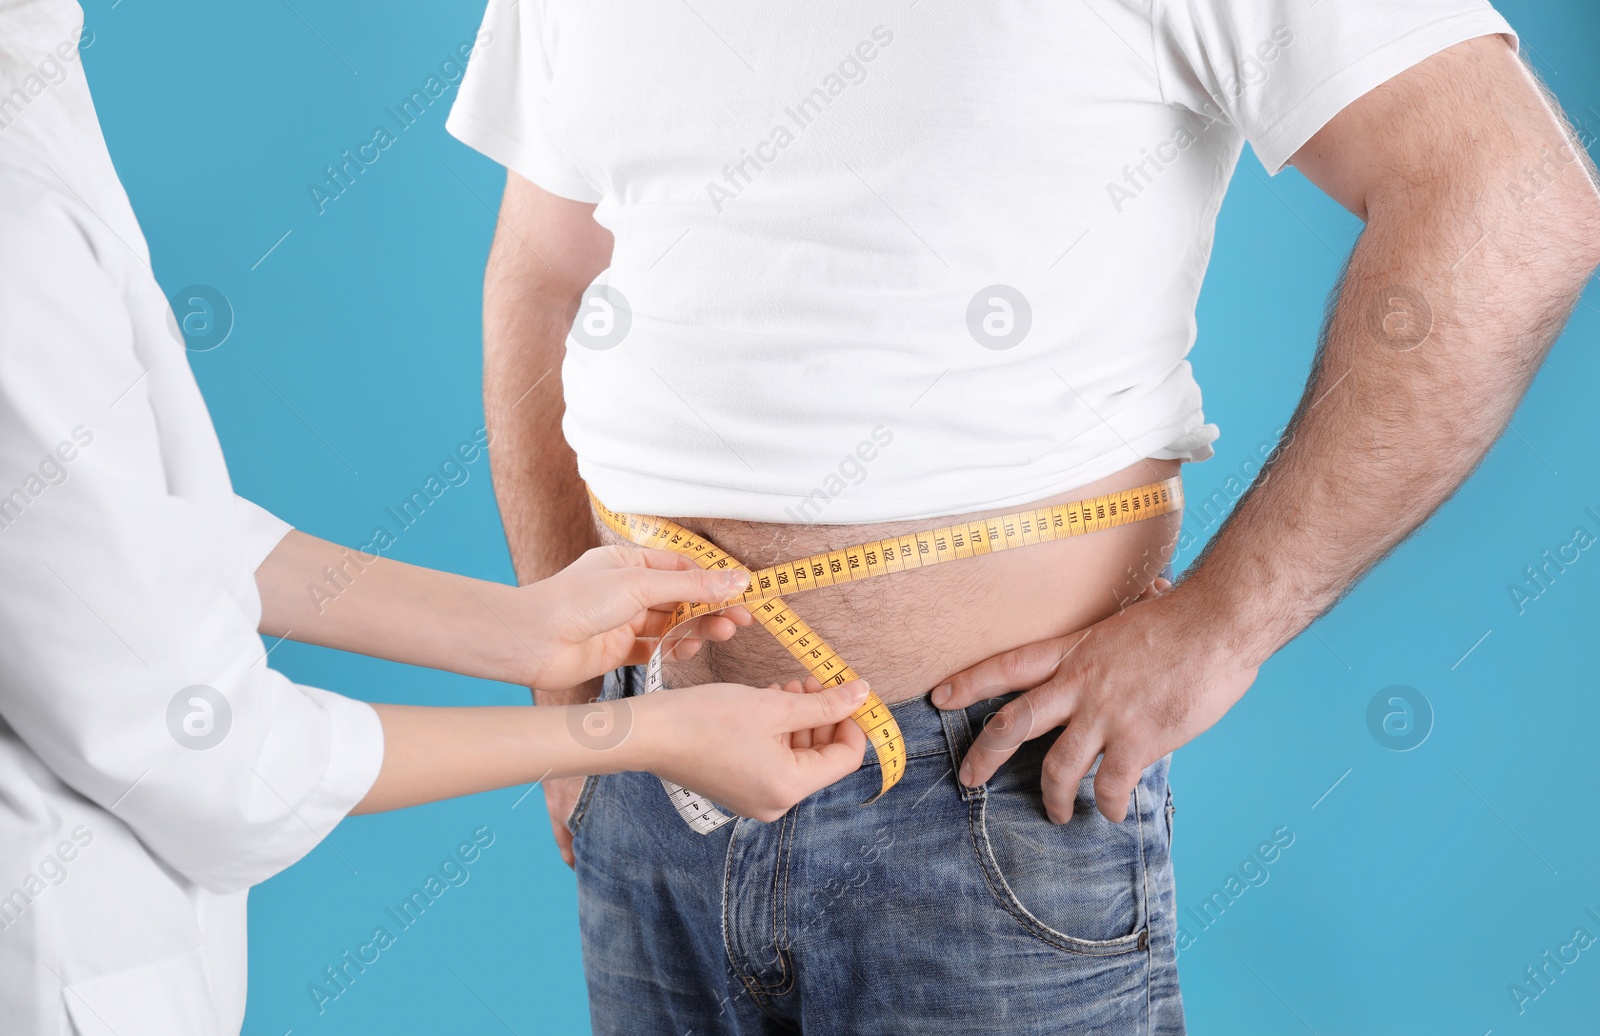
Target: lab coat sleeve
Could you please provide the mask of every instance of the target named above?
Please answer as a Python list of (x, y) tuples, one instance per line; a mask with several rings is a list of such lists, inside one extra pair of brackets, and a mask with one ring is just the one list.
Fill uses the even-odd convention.
[(382, 762), (382, 727), (370, 705), (295, 683), (268, 668), (259, 635), (260, 599), (239, 565), (248, 552), (262, 551), (280, 528), (231, 495), (213, 430), (179, 345), (137, 341), (136, 327), (161, 326), (139, 308), (163, 304), (148, 271), (120, 257), (129, 273), (121, 280), (103, 260), (118, 248), (72, 201), (44, 192), (38, 203), (14, 206), (0, 240), (0, 587), (0, 716), (64, 782), (120, 819), (167, 865), (213, 892), (235, 891), (264, 880), (309, 852), (370, 788)]

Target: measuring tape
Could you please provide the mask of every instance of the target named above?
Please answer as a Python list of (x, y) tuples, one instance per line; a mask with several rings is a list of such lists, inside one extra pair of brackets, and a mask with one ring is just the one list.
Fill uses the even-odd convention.
[[(847, 583), (1094, 532), (1182, 510), (1182, 478), (1173, 478), (1084, 500), (969, 521), (826, 552), (754, 571), (745, 592), (719, 604), (684, 602), (677, 606), (647, 667), (645, 694), (663, 687), (661, 656), (671, 631), (689, 620), (741, 604), (824, 686), (842, 684), (860, 677), (784, 600), (784, 595)], [(628, 541), (643, 547), (670, 550), (685, 555), (702, 568), (748, 567), (711, 542), (664, 518), (611, 511), (590, 491), (590, 500), (605, 525)], [(880, 797), (902, 778), (906, 759), (903, 737), (889, 709), (873, 692), (851, 716), (873, 744), (882, 776), (882, 786), (869, 802)], [(697, 833), (710, 833), (732, 819), (704, 797), (663, 779), (677, 812)]]

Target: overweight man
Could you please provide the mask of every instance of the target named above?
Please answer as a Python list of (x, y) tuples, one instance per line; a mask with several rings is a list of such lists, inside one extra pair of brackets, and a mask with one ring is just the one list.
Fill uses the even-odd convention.
[[(1214, 438), (1187, 355), (1217, 212), (1246, 140), (1270, 173), (1291, 165), (1366, 223), (1339, 284), (1299, 408), (1263, 473), (1179, 585), (1159, 594), (1181, 516), (1172, 512), (1097, 532), (793, 596), (792, 607), (889, 702), (904, 744), (904, 776), (880, 800), (878, 760), (770, 823), (741, 820), (702, 835), (683, 823), (657, 780), (629, 774), (546, 784), (558, 845), (576, 867), (593, 1026), (598, 1033), (1181, 1033), (1184, 1025), (1177, 975), (1168, 754), (1212, 726), (1249, 688), (1260, 665), (1330, 606), (1459, 487), (1501, 432), (1600, 258), (1600, 200), (1586, 157), (1523, 62), (1510, 26), (1483, 0), (1087, 0), (1075, 3), (658, 3), (635, 0), (492, 0), (449, 128), (509, 170), (485, 284), (485, 374), (495, 485), (520, 579), (544, 578), (611, 534), (593, 508), (670, 518), (753, 568), (966, 520), (1150, 486), (1209, 456)], [(775, 638), (754, 629), (665, 670), (667, 686), (802, 674)], [(639, 694), (644, 674), (629, 669), (613, 686)]]

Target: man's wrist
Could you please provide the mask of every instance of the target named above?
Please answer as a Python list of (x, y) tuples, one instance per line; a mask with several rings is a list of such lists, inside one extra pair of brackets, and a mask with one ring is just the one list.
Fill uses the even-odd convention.
[(1300, 631), (1293, 629), (1295, 610), (1272, 591), (1269, 584), (1235, 573), (1222, 574), (1216, 564), (1209, 564), (1190, 574), (1168, 595), (1181, 602), (1191, 619), (1186, 621), (1205, 648), (1224, 653), (1250, 668), (1257, 668)]

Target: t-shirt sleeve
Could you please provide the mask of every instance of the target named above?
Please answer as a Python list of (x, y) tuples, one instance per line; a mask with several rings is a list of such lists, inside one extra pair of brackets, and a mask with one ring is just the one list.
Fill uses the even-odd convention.
[(553, 70), (543, 37), (542, 5), (535, 0), (490, 0), (464, 77), (446, 124), (449, 132), (464, 143), (551, 193), (577, 201), (598, 202), (602, 196), (586, 179), (562, 146), (551, 98)]
[(1503, 17), (1485, 0), (1322, 0), (1156, 0), (1154, 35), (1158, 74), (1164, 99), (1230, 125), (1248, 139), (1264, 167), (1278, 173), (1298, 149), (1347, 105), (1400, 73), (1448, 47), (1479, 36), (1501, 33), (1515, 43), (1515, 34)]

